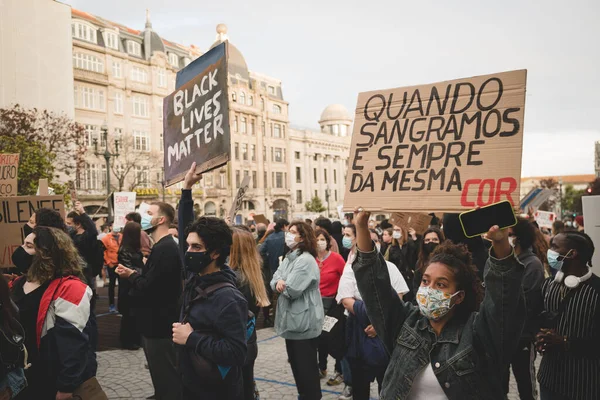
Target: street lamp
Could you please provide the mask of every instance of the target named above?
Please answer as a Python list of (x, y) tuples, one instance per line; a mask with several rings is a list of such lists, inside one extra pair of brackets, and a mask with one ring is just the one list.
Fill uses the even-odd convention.
[(562, 187), (563, 181), (560, 177), (558, 182), (559, 184), (559, 217), (561, 221), (563, 217), (563, 196)]
[(325, 192), (325, 195), (327, 203), (327, 218), (331, 217), (330, 216), (330, 200), (329, 202), (331, 192), (329, 188), (327, 188)]
[[(105, 147), (103, 153), (100, 153), (98, 147), (98, 139), (96, 138), (93, 139), (94, 149), (94, 154), (97, 156), (104, 156), (106, 163), (106, 169), (107, 197), (109, 197), (111, 193), (110, 176), (110, 161), (112, 157), (119, 157), (119, 140), (115, 138), (114, 142), (115, 152), (113, 153), (110, 152), (108, 146), (108, 127), (106, 121), (101, 127), (102, 142), (103, 142)], [(108, 200), (108, 219), (112, 219), (112, 210), (110, 200)]]

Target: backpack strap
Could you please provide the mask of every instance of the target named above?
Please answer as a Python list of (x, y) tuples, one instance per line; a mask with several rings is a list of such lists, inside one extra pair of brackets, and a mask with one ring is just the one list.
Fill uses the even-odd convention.
[(209, 286), (203, 289), (199, 287), (196, 287), (195, 290), (197, 294), (187, 305), (184, 314), (183, 323), (187, 322), (189, 315), (190, 309), (192, 304), (198, 301), (206, 299), (216, 291), (222, 288), (227, 287), (236, 288), (236, 286), (231, 283), (227, 282), (221, 282)]

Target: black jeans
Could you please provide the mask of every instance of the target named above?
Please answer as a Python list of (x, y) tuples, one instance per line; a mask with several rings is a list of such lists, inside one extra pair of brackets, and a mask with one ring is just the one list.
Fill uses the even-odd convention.
[(254, 368), (255, 362), (253, 361), (245, 365), (242, 369), (243, 385), (243, 400), (254, 400)]
[[(327, 369), (328, 353), (328, 345), (327, 338), (322, 335), (319, 337), (318, 356), (319, 370), (323, 371)], [(342, 373), (340, 360), (336, 360), (335, 365), (335, 372)]]
[(285, 340), (288, 357), (292, 370), (300, 400), (318, 400), (322, 398), (317, 358), (317, 352), (319, 337), (305, 340)]
[(373, 377), (377, 380), (378, 386), (378, 393), (381, 392), (381, 386), (385, 374), (386, 368), (377, 368), (366, 366), (361, 360), (349, 360), (352, 378), (352, 388), (353, 400), (366, 400), (370, 399), (370, 388)]
[[(523, 400), (533, 400), (537, 398), (537, 387), (534, 361), (535, 363), (536, 353), (533, 343), (527, 340), (520, 340), (518, 347), (511, 360), (512, 369), (516, 380), (520, 399)], [(509, 390), (510, 370), (509, 366), (507, 366), (504, 372), (504, 385), (505, 393), (508, 394)]]
[(177, 364), (174, 345), (171, 338), (149, 338), (143, 337), (143, 347), (146, 357), (155, 393), (156, 400), (181, 400), (181, 379), (176, 366)]
[(116, 283), (118, 279), (118, 276), (115, 271), (115, 267), (111, 267), (109, 266), (107, 267), (109, 278), (109, 285), (108, 289), (109, 305), (115, 305), (115, 289)]

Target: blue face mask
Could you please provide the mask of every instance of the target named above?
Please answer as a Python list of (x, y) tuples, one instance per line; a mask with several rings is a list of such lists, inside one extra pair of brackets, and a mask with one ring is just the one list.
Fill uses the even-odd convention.
[[(568, 258), (569, 253), (570, 255), (571, 249), (565, 256), (561, 256), (561, 254), (553, 250), (549, 249), (548, 248), (547, 255), (548, 263), (551, 268), (559, 272), (562, 268), (564, 263), (564, 259)], [(559, 260), (559, 257), (563, 257), (563, 260)]]
[(141, 220), (141, 229), (145, 231), (149, 231), (154, 230), (155, 226), (152, 225), (152, 216), (151, 216), (147, 214), (143, 214)]
[(345, 236), (344, 236), (342, 240), (342, 243), (343, 247), (347, 249), (351, 249), (352, 247), (352, 241), (349, 237)]

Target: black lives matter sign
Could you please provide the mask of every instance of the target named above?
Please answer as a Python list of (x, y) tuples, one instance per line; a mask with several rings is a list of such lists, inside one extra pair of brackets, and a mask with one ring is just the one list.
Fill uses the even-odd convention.
[(206, 172), (226, 164), (230, 158), (230, 141), (229, 112), (227, 86), (227, 43), (223, 42), (177, 73), (176, 91), (164, 99), (164, 167), (166, 184), (171, 185), (181, 181), (193, 162), (197, 163), (196, 173)]
[(346, 186), (345, 209), (351, 210), (358, 206), (373, 210), (400, 211), (439, 211), (454, 212), (507, 200), (516, 205), (519, 199), (526, 79), (526, 70), (521, 70), (419, 86), (361, 93), (358, 98)]

